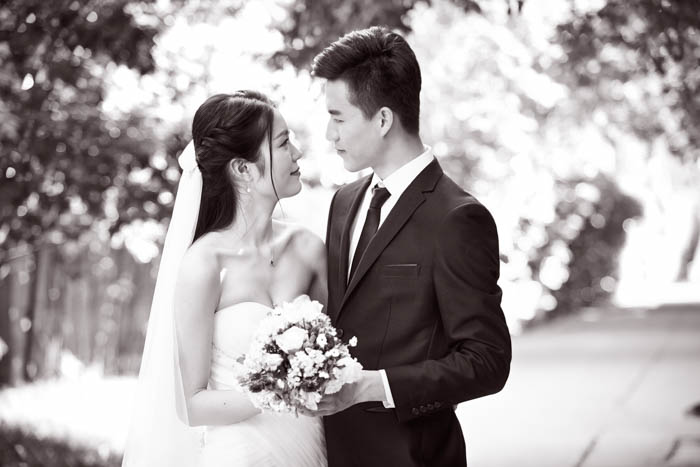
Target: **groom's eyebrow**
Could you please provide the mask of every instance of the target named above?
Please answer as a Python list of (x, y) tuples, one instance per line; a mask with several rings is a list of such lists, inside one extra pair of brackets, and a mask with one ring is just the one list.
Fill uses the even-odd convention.
[(328, 109), (328, 113), (335, 116), (339, 115), (342, 113), (338, 110), (332, 109)]

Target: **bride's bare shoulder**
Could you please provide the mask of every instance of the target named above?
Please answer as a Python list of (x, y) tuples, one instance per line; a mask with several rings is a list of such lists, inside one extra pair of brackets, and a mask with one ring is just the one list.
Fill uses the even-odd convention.
[(192, 316), (213, 315), (212, 310), (216, 309), (221, 290), (218, 259), (216, 251), (213, 244), (203, 237), (192, 244), (185, 253), (180, 264), (175, 292), (176, 298), (176, 308), (181, 316)]
[(218, 277), (218, 263), (216, 239), (210, 234), (206, 234), (195, 241), (187, 250), (182, 260), (180, 268), (180, 277), (191, 278), (209, 279), (212, 277)]
[(285, 221), (276, 221), (275, 222), (281, 232), (281, 237), (286, 239), (286, 243), (300, 256), (312, 264), (325, 259), (325, 246), (323, 240), (314, 232), (302, 225)]

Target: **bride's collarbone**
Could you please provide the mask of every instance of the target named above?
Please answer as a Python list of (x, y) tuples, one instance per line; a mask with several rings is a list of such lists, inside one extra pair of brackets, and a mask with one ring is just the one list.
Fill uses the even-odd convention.
[(293, 273), (292, 269), (304, 268), (303, 247), (297, 240), (296, 230), (279, 236), (269, 244), (261, 247), (256, 247), (243, 245), (237, 246), (220, 246), (216, 252), (220, 270), (227, 269), (249, 271), (254, 270), (272, 276), (283, 268), (285, 274)]

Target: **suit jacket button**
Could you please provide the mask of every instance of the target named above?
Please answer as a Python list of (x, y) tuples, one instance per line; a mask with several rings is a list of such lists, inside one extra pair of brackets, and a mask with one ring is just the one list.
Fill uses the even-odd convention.
[(439, 402), (435, 402), (434, 406), (436, 407), (434, 408), (439, 408), (443, 405)]
[(435, 407), (434, 406), (432, 403), (428, 403), (427, 406), (428, 409), (432, 411), (432, 409), (433, 411)]
[(412, 410), (412, 414), (415, 415), (419, 415), (420, 413), (420, 412), (417, 408), (413, 408)]
[(422, 413), (426, 413), (427, 412), (427, 408), (425, 406), (421, 406), (420, 408), (420, 412)]
[(344, 332), (342, 328), (338, 328), (336, 329), (337, 333), (337, 337), (342, 339)]

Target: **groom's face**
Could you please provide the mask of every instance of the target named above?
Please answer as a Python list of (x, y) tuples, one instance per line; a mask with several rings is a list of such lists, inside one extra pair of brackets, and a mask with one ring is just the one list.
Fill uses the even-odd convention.
[(343, 159), (345, 169), (354, 172), (373, 166), (378, 152), (378, 148), (381, 140), (376, 123), (373, 119), (367, 119), (359, 108), (350, 102), (348, 88), (345, 82), (341, 80), (334, 80), (326, 82), (325, 93), (327, 110), (329, 114), (329, 120), (326, 131), (326, 137), (333, 145), (338, 155)]

